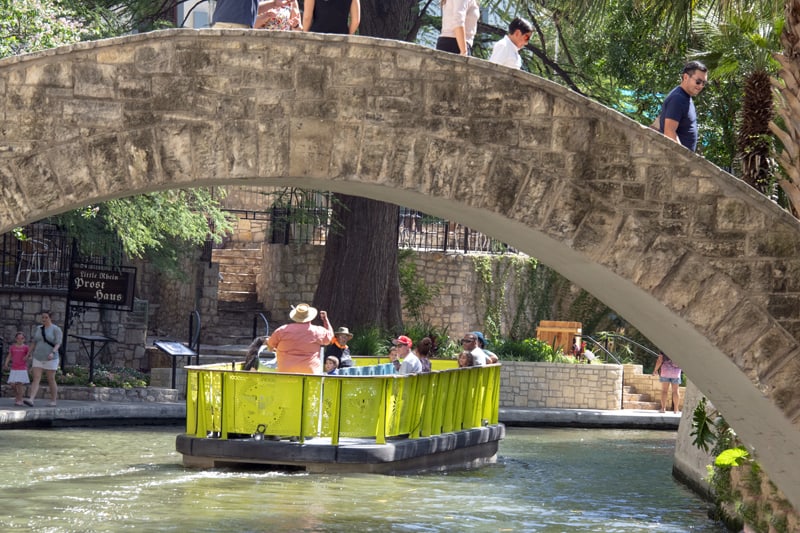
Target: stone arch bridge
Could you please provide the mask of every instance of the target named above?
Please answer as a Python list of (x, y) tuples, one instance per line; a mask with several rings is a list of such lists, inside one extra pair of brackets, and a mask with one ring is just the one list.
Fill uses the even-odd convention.
[(366, 38), (239, 30), (169, 30), (75, 45), (0, 61), (0, 231), (87, 204), (136, 193), (178, 187), (233, 184), (293, 185), (334, 191), (401, 204), (469, 225), (536, 257), (612, 307), (678, 361), (747, 443), (754, 447), (765, 470), (796, 507), (800, 509), (800, 314), (800, 227), (796, 221), (746, 185), (669, 140), (611, 110), (545, 80), (474, 59), (463, 58), (404, 43)]

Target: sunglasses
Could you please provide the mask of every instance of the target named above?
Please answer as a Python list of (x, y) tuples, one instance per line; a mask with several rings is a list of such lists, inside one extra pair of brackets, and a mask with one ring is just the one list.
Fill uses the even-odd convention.
[(466, 344), (476, 342), (476, 339), (461, 339), (461, 344)]
[(706, 86), (707, 85), (707, 81), (705, 80), (699, 79), (692, 77), (696, 85), (702, 86)]

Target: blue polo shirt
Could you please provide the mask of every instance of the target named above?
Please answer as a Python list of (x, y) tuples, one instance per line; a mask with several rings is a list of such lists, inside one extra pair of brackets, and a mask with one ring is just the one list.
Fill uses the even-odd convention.
[(212, 25), (218, 22), (242, 24), (254, 27), (258, 8), (258, 0), (218, 0), (213, 14)]
[(678, 122), (677, 135), (680, 142), (683, 146), (695, 152), (698, 138), (698, 131), (696, 110), (691, 96), (687, 93), (678, 85), (668, 95), (664, 101), (660, 115), (661, 117), (659, 128), (660, 133), (664, 133), (664, 122), (665, 118), (669, 118)]

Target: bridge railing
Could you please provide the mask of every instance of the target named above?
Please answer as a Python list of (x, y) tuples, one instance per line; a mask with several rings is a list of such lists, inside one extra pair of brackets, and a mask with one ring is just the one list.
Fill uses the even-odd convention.
[(240, 371), (224, 364), (187, 367), (187, 396), (186, 433), (200, 438), (211, 437), (224, 439), (248, 437), (258, 432), (283, 437), (327, 437), (337, 446), (341, 437), (374, 439), (377, 444), (384, 444), (388, 438), (397, 437), (419, 438), (498, 423), (499, 408), (500, 365), (445, 370), (413, 375), (339, 376)]

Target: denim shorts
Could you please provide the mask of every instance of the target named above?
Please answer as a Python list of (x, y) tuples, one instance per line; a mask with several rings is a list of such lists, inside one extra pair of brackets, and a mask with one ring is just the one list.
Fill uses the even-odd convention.
[(681, 380), (681, 378), (672, 378), (660, 377), (659, 379), (661, 383), (665, 383), (680, 384)]

